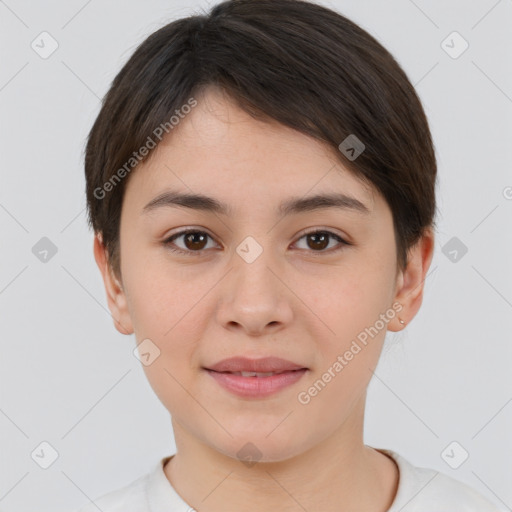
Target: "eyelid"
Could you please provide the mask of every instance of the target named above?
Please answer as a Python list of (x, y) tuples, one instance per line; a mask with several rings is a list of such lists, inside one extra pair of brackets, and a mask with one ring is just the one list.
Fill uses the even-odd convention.
[[(298, 233), (295, 243), (296, 243), (306, 236), (311, 234), (326, 233), (330, 238), (334, 238), (339, 243), (338, 247), (327, 250), (316, 251), (312, 250), (304, 250), (307, 252), (318, 256), (335, 253), (347, 246), (353, 245), (351, 242), (347, 241), (345, 236), (340, 235), (329, 228), (316, 227), (312, 228), (307, 228)], [(202, 255), (207, 249), (202, 249), (197, 251), (185, 250), (180, 248), (170, 247), (173, 243), (174, 239), (184, 236), (190, 233), (198, 233), (205, 234), (216, 243), (215, 238), (205, 228), (185, 227), (180, 230), (164, 238), (163, 243), (167, 248), (173, 252), (188, 255)]]
[(348, 245), (353, 245), (349, 241), (349, 237), (332, 230), (337, 228), (323, 227), (314, 227), (312, 228), (306, 228), (298, 233), (297, 237), (297, 241), (298, 240), (306, 235), (311, 234), (319, 233), (319, 232), (323, 233), (327, 233), (338, 237), (344, 241)]
[(174, 239), (182, 237), (180, 236), (185, 236), (190, 233), (199, 233), (207, 235), (210, 239), (216, 242), (214, 237), (208, 231), (203, 228), (185, 227), (180, 230), (172, 234), (165, 237), (162, 243), (167, 248), (173, 252), (182, 254), (187, 255), (192, 255), (194, 256), (201, 255), (207, 250), (203, 249), (198, 251), (185, 250), (178, 247), (172, 247)]
[(307, 235), (321, 233), (326, 233), (330, 238), (338, 241), (338, 246), (330, 249), (318, 251), (310, 250), (305, 249), (306, 252), (315, 256), (329, 255), (334, 254), (342, 250), (348, 246), (354, 245), (351, 242), (347, 241), (347, 237), (343, 236), (332, 230), (334, 228), (315, 227), (313, 228), (308, 228), (299, 233), (295, 242), (293, 243), (295, 244)]

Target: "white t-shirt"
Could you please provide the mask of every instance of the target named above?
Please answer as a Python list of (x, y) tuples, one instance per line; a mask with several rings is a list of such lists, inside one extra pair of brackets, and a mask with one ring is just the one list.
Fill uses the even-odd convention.
[[(399, 469), (399, 481), (397, 493), (389, 512), (502, 512), (498, 508), (469, 486), (433, 469), (416, 467), (394, 451), (382, 449), (377, 449), (395, 459)], [(160, 460), (151, 472), (139, 478), (128, 485), (105, 494), (77, 512), (140, 512), (197, 512), (184, 501), (167, 479), (163, 469), (165, 464), (172, 456), (168, 456)]]

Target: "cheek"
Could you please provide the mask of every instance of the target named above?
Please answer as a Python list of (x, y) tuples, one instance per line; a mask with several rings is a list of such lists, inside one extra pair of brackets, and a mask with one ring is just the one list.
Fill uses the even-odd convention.
[(132, 317), (136, 337), (139, 343), (145, 339), (150, 339), (156, 346), (158, 355), (151, 364), (142, 367), (152, 388), (162, 403), (168, 410), (179, 411), (184, 407), (190, 407), (190, 397), (184, 389), (190, 388), (190, 379), (197, 370), (195, 355), (200, 337), (198, 333), (201, 329), (198, 319), (206, 316), (201, 307), (203, 303), (198, 303), (199, 299), (205, 293), (188, 283), (179, 281), (161, 273), (158, 268), (153, 268), (148, 263), (142, 271), (135, 274), (130, 283), (130, 313)]
[(194, 354), (202, 329), (201, 318), (205, 321), (210, 317), (204, 309), (207, 302), (201, 299), (211, 285), (201, 280), (192, 281), (169, 265), (156, 258), (137, 265), (134, 257), (130, 260), (126, 260), (127, 275), (126, 284), (126, 293), (129, 312), (134, 327), (137, 343), (149, 338), (157, 347), (161, 353), (151, 366), (145, 368), (147, 374), (152, 380), (168, 382), (170, 378), (165, 369), (169, 370), (181, 381), (180, 374), (184, 379), (195, 363)]
[[(326, 334), (322, 336), (315, 335), (319, 353), (318, 365), (309, 385), (321, 391), (312, 403), (316, 404), (308, 411), (317, 410), (319, 416), (333, 416), (333, 422), (341, 421), (365, 391), (372, 376), (372, 371), (378, 363), (386, 333), (386, 325), (379, 321), (381, 314), (387, 311), (389, 304), (389, 288), (390, 284), (388, 272), (368, 264), (338, 273), (329, 282), (329, 292), (321, 294), (317, 288), (311, 299), (316, 309), (311, 308), (330, 329), (321, 329)], [(333, 404), (338, 404), (334, 416), (331, 408)]]
[(326, 327), (326, 335), (330, 335), (340, 341), (352, 337), (359, 331), (375, 321), (384, 310), (389, 307), (390, 295), (392, 289), (391, 270), (363, 262), (356, 265), (335, 268), (321, 279), (318, 275), (310, 278), (302, 278), (300, 289), (297, 295), (304, 297), (304, 301), (315, 315), (321, 320)]
[(123, 253), (122, 266), (123, 278), (125, 285), (127, 304), (138, 340), (152, 336), (163, 341), (172, 334), (174, 327), (185, 313), (184, 309), (189, 302), (188, 297), (190, 290), (180, 281), (179, 277), (164, 260), (161, 255), (153, 256), (151, 248), (145, 248), (127, 243)]
[[(393, 270), (390, 257), (387, 261), (384, 254), (381, 259), (368, 257), (359, 259), (354, 264), (336, 268), (324, 282), (324, 287), (310, 283), (307, 303), (311, 305), (311, 309), (322, 321), (319, 328), (314, 330), (319, 355), (316, 378), (320, 377), (322, 383), (328, 383), (322, 397), (317, 403), (318, 407), (328, 407), (328, 403), (339, 403), (341, 407), (338, 414), (343, 414), (342, 403), (347, 407), (357, 399), (367, 386), (372, 376), (370, 369), (374, 369), (378, 362), (388, 326), (380, 320), (380, 315), (386, 312), (390, 306)], [(319, 336), (320, 328), (324, 334)]]

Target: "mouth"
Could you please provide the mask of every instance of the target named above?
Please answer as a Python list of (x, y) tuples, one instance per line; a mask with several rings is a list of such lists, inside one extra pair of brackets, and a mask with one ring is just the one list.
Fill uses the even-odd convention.
[(243, 371), (217, 371), (205, 368), (204, 370), (211, 376), (214, 383), (222, 389), (239, 398), (252, 399), (262, 399), (274, 395), (287, 388), (292, 388), (295, 384), (299, 382), (308, 371), (306, 368), (267, 372)]
[(222, 360), (212, 365), (202, 368), (220, 373), (228, 373), (240, 375), (247, 377), (266, 377), (287, 372), (308, 369), (302, 365), (288, 360), (276, 357), (266, 357), (254, 359), (242, 356), (237, 356)]
[(277, 357), (272, 356), (255, 359), (242, 356), (235, 356), (218, 362), (208, 367), (202, 367), (212, 378), (216, 385), (238, 397), (247, 398), (263, 398), (275, 394), (284, 389), (292, 386), (300, 380), (309, 370), (309, 369), (297, 363)]
[[(233, 372), (227, 371), (217, 372), (215, 373), (220, 373), (233, 375), (245, 377), (255, 377), (260, 378), (269, 377), (286, 373), (298, 372), (306, 369), (302, 367), (301, 369), (291, 370), (285, 370), (273, 372), (257, 372), (245, 371)], [(207, 369), (206, 370), (215, 372), (215, 370)]]

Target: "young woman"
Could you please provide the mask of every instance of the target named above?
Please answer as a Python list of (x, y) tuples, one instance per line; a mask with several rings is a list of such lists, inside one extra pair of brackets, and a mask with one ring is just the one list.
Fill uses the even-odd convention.
[(115, 78), (89, 136), (85, 162), (89, 222), (95, 233), (94, 255), (103, 276), (110, 309), (119, 332), (136, 337), (140, 358), (151, 386), (171, 415), (177, 452), (158, 461), (153, 472), (101, 498), (82, 510), (203, 512), (320, 511), (399, 512), (493, 511), (497, 509), (471, 488), (436, 471), (414, 466), (397, 453), (363, 444), (364, 412), (367, 388), (388, 331), (402, 330), (419, 311), (434, 244), (436, 160), (426, 116), (416, 93), (398, 63), (373, 37), (343, 16), (316, 4), (293, 0), (240, 0), (219, 3), (207, 14), (176, 20), (147, 37)]

